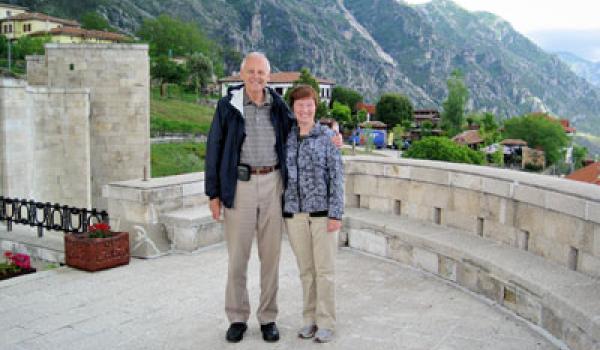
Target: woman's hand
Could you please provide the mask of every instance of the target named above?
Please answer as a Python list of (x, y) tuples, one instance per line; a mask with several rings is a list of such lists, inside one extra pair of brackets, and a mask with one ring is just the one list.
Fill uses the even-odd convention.
[(329, 218), (328, 220), (327, 227), (327, 231), (330, 233), (332, 233), (340, 230), (342, 225), (342, 221), (337, 219), (333, 219)]

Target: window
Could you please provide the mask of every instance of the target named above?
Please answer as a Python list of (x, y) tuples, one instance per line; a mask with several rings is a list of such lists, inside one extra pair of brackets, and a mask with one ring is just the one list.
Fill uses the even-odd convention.
[(31, 30), (31, 24), (24, 24), (23, 27), (23, 31), (26, 32), (30, 32)]

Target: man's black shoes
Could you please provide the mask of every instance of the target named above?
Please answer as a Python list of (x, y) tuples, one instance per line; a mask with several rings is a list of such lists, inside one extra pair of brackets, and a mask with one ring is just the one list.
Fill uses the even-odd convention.
[(279, 332), (274, 321), (270, 323), (263, 325), (261, 325), (261, 331), (263, 336), (263, 340), (267, 342), (275, 342), (279, 340)]
[(233, 323), (232, 323), (227, 331), (226, 336), (226, 340), (230, 342), (236, 343), (242, 340), (244, 332), (248, 329), (246, 323), (242, 322), (235, 322)]

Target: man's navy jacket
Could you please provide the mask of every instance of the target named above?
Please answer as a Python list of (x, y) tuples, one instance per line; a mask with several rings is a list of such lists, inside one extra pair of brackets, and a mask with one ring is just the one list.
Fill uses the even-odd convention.
[[(219, 100), (208, 136), (205, 164), (205, 193), (210, 199), (219, 198), (226, 208), (233, 208), (237, 180), (237, 166), (239, 162), (242, 146), (246, 135), (245, 130), (245, 122), (243, 112), (243, 100), (244, 92), (243, 85), (228, 88), (228, 95)], [(295, 122), (293, 115), (284, 101), (274, 90), (267, 88), (272, 97), (271, 112), (271, 121), (274, 127), (276, 139), (276, 153), (278, 157), (280, 173), (285, 184), (287, 170), (285, 162), (286, 158), (286, 140), (291, 127)]]

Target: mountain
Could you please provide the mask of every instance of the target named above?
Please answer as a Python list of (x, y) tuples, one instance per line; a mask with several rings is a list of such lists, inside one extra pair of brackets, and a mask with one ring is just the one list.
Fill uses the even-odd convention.
[(116, 27), (133, 34), (144, 18), (153, 18), (163, 13), (198, 23), (205, 33), (222, 45), (244, 52), (255, 50), (264, 51), (270, 59), (274, 70), (297, 70), (306, 66), (316, 75), (332, 79), (339, 84), (357, 89), (374, 103), (382, 92), (400, 92), (409, 96), (417, 107), (439, 107), (446, 96), (446, 80), (454, 69), (461, 69), (470, 92), (469, 108), (474, 111), (491, 111), (502, 117), (509, 117), (533, 111), (546, 111), (561, 117), (569, 118), (577, 128), (600, 135), (600, 90), (576, 74), (556, 56), (545, 52), (513, 29), (509, 23), (490, 13), (466, 11), (449, 0), (435, 0), (422, 5), (409, 5), (400, 0), (306, 0), (300, 1), (278, 0), (90, 0), (74, 2), (70, 0), (14, 0), (10, 2), (53, 14), (76, 18), (92, 9), (102, 14)]
[(582, 58), (572, 53), (568, 52), (556, 52), (556, 55), (564, 62), (579, 76), (587, 80), (595, 86), (600, 87), (600, 62), (592, 62)]

